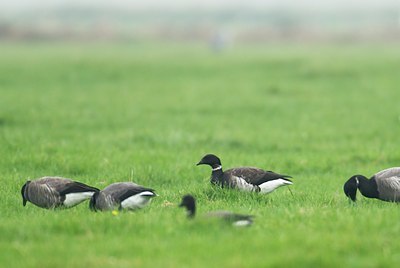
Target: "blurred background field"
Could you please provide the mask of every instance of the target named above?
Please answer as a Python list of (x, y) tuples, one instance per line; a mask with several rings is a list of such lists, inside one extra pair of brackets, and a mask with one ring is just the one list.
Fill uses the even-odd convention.
[[(215, 4), (211, 2), (188, 4), (182, 1), (172, 1), (170, 5), (157, 1), (139, 5), (126, 2), (64, 2), (40, 1), (41, 6), (25, 1), (2, 3), (0, 26), (0, 199), (0, 265), (14, 267), (133, 267), (163, 266), (224, 267), (306, 266), (396, 267), (400, 260), (400, 247), (395, 238), (400, 232), (398, 205), (362, 198), (357, 205), (350, 205), (342, 192), (343, 183), (352, 175), (359, 173), (369, 176), (382, 169), (399, 165), (400, 96), (399, 5), (395, 1), (331, 2), (316, 5), (307, 1), (293, 5), (284, 1)], [(19, 189), (26, 180), (53, 174), (73, 178), (100, 188), (117, 181), (133, 181), (156, 189), (159, 195), (149, 207), (134, 213), (91, 213), (86, 203), (66, 211), (46, 211), (29, 204), (23, 208)], [(194, 166), (206, 152), (220, 155), (225, 168), (243, 165), (252, 165), (292, 175), (294, 179), (293, 197), (285, 187), (267, 196), (215, 189), (209, 184), (210, 168)], [(199, 219), (189, 222), (178, 205), (182, 194), (191, 193), (198, 197), (199, 213), (217, 209), (226, 209), (256, 215), (254, 227), (239, 230)]]

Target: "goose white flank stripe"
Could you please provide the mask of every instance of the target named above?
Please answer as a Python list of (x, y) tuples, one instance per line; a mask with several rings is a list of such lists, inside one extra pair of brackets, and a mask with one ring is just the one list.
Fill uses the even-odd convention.
[(248, 192), (255, 191), (256, 188), (251, 184), (246, 181), (242, 178), (240, 177), (232, 176), (231, 179), (232, 183), (240, 190), (245, 191), (250, 191)]
[(282, 186), (288, 185), (292, 185), (293, 183), (290, 181), (282, 179), (275, 179), (277, 180), (268, 181), (259, 185), (261, 194), (262, 193), (269, 193)]
[(79, 193), (73, 193), (67, 194), (65, 195), (65, 199), (63, 203), (65, 206), (70, 207), (80, 203), (86, 200), (91, 198), (94, 193), (95, 192), (81, 192)]
[(153, 197), (156, 195), (155, 194), (149, 191), (145, 191), (145, 192), (140, 193), (127, 198), (121, 202), (121, 207), (124, 209), (131, 209), (142, 208), (146, 206), (147, 204), (151, 202), (151, 197)]

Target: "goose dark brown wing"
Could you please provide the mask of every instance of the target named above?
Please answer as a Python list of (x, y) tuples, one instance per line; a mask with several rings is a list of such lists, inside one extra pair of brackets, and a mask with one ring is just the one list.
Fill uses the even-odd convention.
[(139, 186), (134, 188), (129, 188), (122, 192), (120, 194), (117, 198), (118, 201), (121, 202), (126, 199), (134, 195), (138, 194), (142, 192), (148, 191), (153, 193), (155, 191), (152, 189), (143, 187)]
[(84, 192), (99, 191), (99, 189), (87, 185), (83, 183), (71, 180), (71, 179), (59, 177), (44, 177), (40, 179), (35, 181), (35, 184), (42, 185), (46, 185), (58, 193), (58, 194), (63, 195), (71, 193)]
[(273, 180), (280, 179), (278, 178), (289, 180), (287, 181), (291, 181), (286, 178), (292, 178), (290, 177), (292, 176), (279, 174), (271, 171), (266, 171), (259, 168), (251, 167), (241, 167), (237, 168), (234, 168), (224, 171), (224, 173), (230, 175), (234, 176), (239, 177), (245, 180), (245, 181), (254, 185), (259, 185), (265, 182)]
[(92, 187), (80, 182), (74, 181), (72, 181), (59, 186), (59, 187), (54, 188), (61, 194), (59, 195), (66, 195), (70, 193), (90, 192), (98, 192), (99, 190), (98, 188)]
[(144, 191), (149, 191), (154, 192), (154, 190), (129, 182), (122, 182), (118, 183), (114, 183), (105, 188), (102, 192), (107, 195), (111, 196), (112, 199), (121, 202), (125, 199)]

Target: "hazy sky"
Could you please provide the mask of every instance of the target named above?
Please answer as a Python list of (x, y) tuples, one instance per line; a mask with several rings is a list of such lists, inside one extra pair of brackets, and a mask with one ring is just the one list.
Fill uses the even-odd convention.
[(99, 7), (120, 7), (133, 9), (150, 8), (165, 8), (170, 9), (193, 8), (205, 8), (209, 9), (214, 8), (237, 7), (239, 6), (261, 8), (279, 7), (286, 8), (305, 8), (305, 7), (321, 9), (328, 8), (345, 8), (349, 7), (353, 9), (356, 8), (392, 7), (400, 9), (400, 0), (325, 0), (321, 1), (311, 0), (245, 0), (191, 0), (147, 0), (143, 1), (133, 0), (13, 0), (11, 1), (0, 1), (0, 8), (3, 12), (7, 10), (15, 11), (34, 8), (45, 8), (69, 6), (74, 5), (74, 6)]

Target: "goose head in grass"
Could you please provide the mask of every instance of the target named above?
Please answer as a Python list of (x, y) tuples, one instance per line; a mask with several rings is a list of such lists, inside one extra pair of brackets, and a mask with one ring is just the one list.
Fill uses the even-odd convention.
[(345, 195), (355, 202), (357, 190), (365, 197), (378, 199), (383, 201), (394, 202), (400, 202), (400, 167), (393, 167), (381, 171), (375, 174), (369, 179), (362, 175), (355, 175), (348, 179), (344, 185), (343, 188)]

